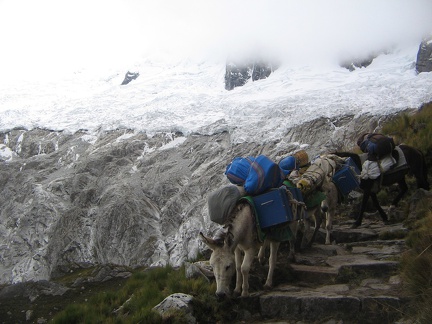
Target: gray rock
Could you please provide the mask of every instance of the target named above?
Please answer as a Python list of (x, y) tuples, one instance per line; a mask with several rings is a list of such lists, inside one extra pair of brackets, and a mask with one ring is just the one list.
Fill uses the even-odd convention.
[[(210, 282), (210, 280), (208, 276), (209, 273), (208, 272), (204, 272), (202, 267), (201, 267), (197, 264), (192, 264), (188, 262), (185, 262), (185, 274), (187, 279), (203, 278), (207, 281)], [(211, 274), (213, 275), (212, 271)]]
[(430, 37), (423, 40), (420, 45), (419, 48), (417, 55), (416, 66), (416, 70), (418, 73), (425, 72), (431, 72), (432, 70), (432, 36), (430, 36)]
[(168, 315), (170, 311), (178, 310), (184, 313), (186, 317), (188, 323), (196, 323), (196, 319), (193, 315), (193, 308), (191, 304), (192, 300), (193, 300), (193, 296), (185, 294), (180, 293), (176, 293), (171, 295), (167, 297), (160, 303), (153, 308), (155, 310), (159, 312), (163, 316)]
[(128, 71), (125, 75), (125, 77), (121, 85), (126, 85), (132, 81), (133, 80), (137, 79), (139, 75), (139, 72), (132, 72)]
[(26, 321), (30, 321), (32, 317), (33, 313), (33, 310), (27, 310), (26, 313)]

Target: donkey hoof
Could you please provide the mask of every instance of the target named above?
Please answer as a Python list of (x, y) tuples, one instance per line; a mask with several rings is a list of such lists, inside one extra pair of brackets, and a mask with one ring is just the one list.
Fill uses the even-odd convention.
[(263, 286), (263, 290), (268, 291), (272, 289), (272, 285), (268, 284), (266, 284)]
[(358, 228), (361, 224), (360, 224), (356, 222), (352, 224), (354, 225), (351, 226), (352, 229), (354, 229)]
[(288, 261), (291, 263), (296, 263), (296, 260), (295, 255), (290, 254), (288, 257)]

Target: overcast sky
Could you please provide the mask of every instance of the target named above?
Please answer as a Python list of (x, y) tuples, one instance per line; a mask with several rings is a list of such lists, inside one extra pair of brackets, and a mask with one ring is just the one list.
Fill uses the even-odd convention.
[(11, 73), (44, 74), (69, 72), (85, 68), (124, 68), (144, 59), (177, 60), (187, 58), (191, 60), (225, 60), (227, 55), (248, 52), (260, 52), (265, 55), (276, 54), (288, 61), (305, 64), (318, 56), (323, 60), (334, 60), (346, 55), (362, 54), (395, 44), (419, 43), (423, 37), (432, 32), (432, 0), (424, 0), (215, 0), (76, 0), (72, 1), (54, 0), (0, 0), (0, 73), (4, 77)]

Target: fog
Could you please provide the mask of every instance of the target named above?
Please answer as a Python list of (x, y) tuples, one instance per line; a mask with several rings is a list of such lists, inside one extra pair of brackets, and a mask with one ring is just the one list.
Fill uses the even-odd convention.
[(179, 60), (224, 62), (228, 56), (239, 57), (253, 53), (266, 57), (274, 57), (291, 64), (330, 64), (347, 57), (364, 56), (371, 52), (419, 42), (432, 31), (432, 0), (310, 0), (165, 0), (81, 0), (71, 1), (49, 0), (0, 0), (0, 38), (1, 42), (0, 61), (1, 80), (35, 76), (52, 76), (84, 70), (105, 71), (109, 69), (127, 69), (144, 60), (157, 61), (172, 64)]

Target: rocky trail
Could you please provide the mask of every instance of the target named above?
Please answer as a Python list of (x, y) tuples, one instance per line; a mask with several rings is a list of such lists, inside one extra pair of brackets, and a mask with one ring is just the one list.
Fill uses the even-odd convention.
[(346, 221), (334, 225), (332, 235), (332, 245), (323, 245), (325, 234), (323, 230), (315, 243), (311, 248), (299, 252), (296, 257), (296, 262), (288, 265), (284, 254), (288, 247), (281, 246), (278, 268), (275, 274), (275, 287), (270, 291), (253, 293), (244, 304), (249, 305), (250, 318), (248, 322), (263, 323), (394, 323), (403, 318), (409, 306), (410, 297), (403, 294), (401, 277), (397, 274), (401, 254), (407, 249), (404, 239), (407, 229), (400, 223), (385, 225), (372, 215), (360, 228), (351, 229), (352, 221)]
[[(290, 324), (307, 323), (343, 324), (360, 323), (405, 323), (403, 319), (408, 310), (410, 299), (404, 291), (398, 269), (401, 255), (407, 249), (404, 238), (408, 230), (400, 221), (391, 225), (384, 225), (377, 214), (367, 214), (362, 227), (351, 229), (353, 220), (335, 222), (332, 233), (332, 245), (324, 245), (325, 231), (321, 229), (313, 246), (297, 253), (295, 263), (288, 262), (288, 243), (282, 243), (279, 251), (277, 268), (274, 275), (274, 288), (268, 292), (262, 289), (268, 267), (255, 262), (250, 274), (251, 293), (250, 297), (231, 300), (233, 318), (232, 323), (286, 323)], [(114, 291), (123, 285), (131, 273), (123, 267), (104, 266), (89, 270), (87, 274), (73, 275), (58, 282), (41, 281), (36, 283), (12, 285), (2, 290), (0, 296), (0, 323), (47, 322), (59, 311), (69, 304), (86, 302), (93, 295), (98, 292)], [(208, 264), (202, 261), (195, 264)], [(72, 280), (72, 284), (64, 284)]]

